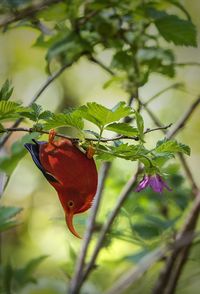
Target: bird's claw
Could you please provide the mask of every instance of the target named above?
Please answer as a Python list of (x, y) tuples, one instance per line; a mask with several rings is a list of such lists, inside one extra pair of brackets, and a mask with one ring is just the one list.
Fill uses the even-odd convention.
[(56, 135), (56, 131), (53, 129), (51, 129), (49, 133), (49, 137), (48, 141), (51, 145), (52, 144), (54, 143), (54, 139)]
[(86, 151), (86, 155), (88, 159), (92, 159), (95, 153), (95, 148), (91, 145), (89, 145)]

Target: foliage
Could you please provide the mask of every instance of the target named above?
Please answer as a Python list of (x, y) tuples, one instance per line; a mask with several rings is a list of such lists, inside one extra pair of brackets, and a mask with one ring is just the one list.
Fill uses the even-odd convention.
[[(51, 5), (43, 7), (37, 6), (39, 1), (11, 0), (4, 0), (0, 5), (0, 14), (5, 15), (5, 22), (0, 23), (4, 28), (5, 34), (16, 26), (12, 25), (16, 20), (18, 29), (24, 26), (36, 29), (39, 34), (34, 46), (40, 48), (45, 52), (46, 64), (46, 71), (51, 75), (51, 69), (57, 64), (68, 67), (76, 63), (83, 57), (101, 67), (110, 74), (103, 87), (106, 88), (116, 83), (127, 92), (130, 97), (135, 99), (134, 108), (123, 101), (119, 101), (111, 108), (94, 101), (78, 107), (63, 109), (59, 112), (54, 113), (35, 102), (28, 106), (12, 99), (13, 87), (10, 81), (6, 80), (0, 89), (0, 135), (4, 136), (8, 132), (16, 130), (7, 128), (9, 122), (23, 120), (28, 129), (23, 130), (30, 132), (13, 144), (9, 153), (0, 157), (0, 170), (11, 177), (16, 167), (26, 154), (24, 144), (29, 142), (33, 139), (38, 139), (53, 128), (70, 138), (68, 133), (77, 135), (73, 138), (82, 150), (87, 150), (88, 146), (92, 145), (95, 151), (95, 158), (98, 162), (118, 160), (137, 161), (143, 168), (143, 174), (156, 173), (167, 177), (173, 192), (166, 192), (158, 197), (149, 189), (138, 194), (133, 190), (121, 208), (116, 221), (104, 240), (103, 247), (113, 246), (114, 240), (128, 242), (137, 247), (131, 254), (126, 254), (118, 263), (130, 262), (136, 263), (153, 249), (172, 240), (175, 231), (179, 229), (180, 224), (183, 220), (185, 211), (190, 203), (191, 189), (186, 189), (183, 178), (178, 169), (169, 163), (176, 160), (176, 153), (190, 155), (190, 147), (174, 139), (161, 138), (150, 147), (146, 133), (154, 130), (147, 129), (142, 110), (143, 105), (138, 94), (140, 87), (146, 85), (153, 73), (160, 74), (168, 79), (176, 77), (177, 62), (173, 46), (197, 46), (197, 35), (196, 28), (184, 6), (177, 1), (172, 0), (140, 1), (97, 0), (85, 1), (80, 0), (52, 1)], [(36, 282), (32, 274), (35, 269), (47, 256), (41, 256), (32, 260), (22, 267), (16, 268), (10, 262), (1, 266), (2, 288), (6, 292), (19, 291), (28, 283)], [(0, 206), (0, 232), (12, 229), (19, 224), (15, 219), (21, 208)], [(106, 184), (108, 195), (114, 195), (112, 209), (115, 204), (117, 196), (127, 181), (120, 175), (114, 174)], [(70, 252), (69, 262), (65, 262), (65, 271), (69, 279), (73, 275), (75, 260), (79, 255), (69, 244)], [(102, 222), (96, 225), (96, 233), (101, 228), (111, 210), (106, 208), (100, 216)], [(108, 64), (103, 64), (101, 54), (105, 51), (109, 52), (111, 58)], [(102, 271), (97, 266), (97, 272)]]

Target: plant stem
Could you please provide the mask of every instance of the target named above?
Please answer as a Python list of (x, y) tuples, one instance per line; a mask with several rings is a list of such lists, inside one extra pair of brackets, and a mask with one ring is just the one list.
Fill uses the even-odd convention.
[(8, 15), (0, 21), (0, 28), (3, 27), (5, 27), (11, 24), (20, 20), (25, 19), (29, 17), (32, 17), (38, 12), (48, 8), (51, 5), (63, 2), (63, 0), (46, 0), (42, 2), (41, 1), (37, 4), (36, 5), (30, 6), (22, 10), (17, 12), (16, 14), (12, 14)]

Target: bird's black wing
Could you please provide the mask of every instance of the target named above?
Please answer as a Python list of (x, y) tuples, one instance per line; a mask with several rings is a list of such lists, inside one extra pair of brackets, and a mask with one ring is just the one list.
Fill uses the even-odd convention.
[(40, 170), (49, 182), (58, 182), (58, 180), (51, 174), (47, 171), (45, 170), (40, 161), (39, 156), (39, 151), (40, 145), (45, 143), (47, 142), (44, 142), (33, 140), (34, 144), (32, 143), (28, 143), (24, 144), (25, 147), (30, 153), (34, 162), (36, 165)]

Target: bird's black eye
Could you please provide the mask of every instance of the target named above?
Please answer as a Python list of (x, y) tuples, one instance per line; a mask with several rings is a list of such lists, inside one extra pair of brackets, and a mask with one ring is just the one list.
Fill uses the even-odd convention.
[(68, 204), (69, 208), (72, 208), (74, 206), (74, 202), (71, 200), (67, 202), (69, 203)]

